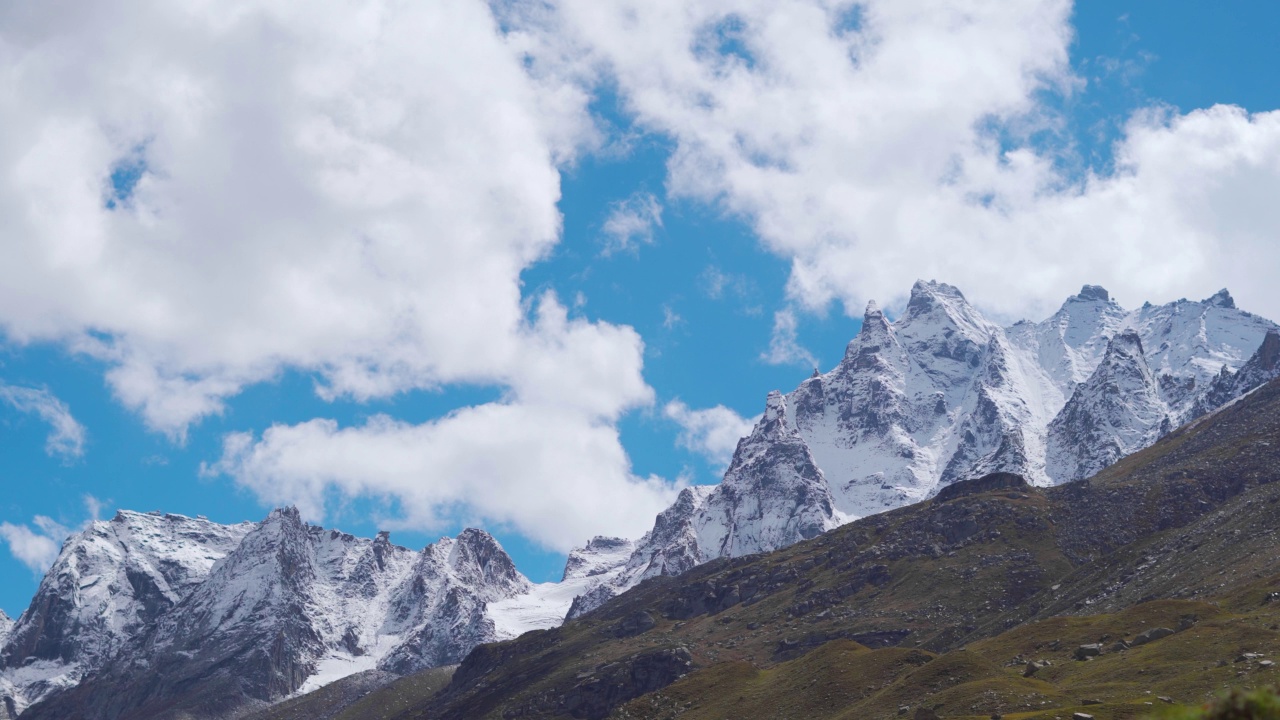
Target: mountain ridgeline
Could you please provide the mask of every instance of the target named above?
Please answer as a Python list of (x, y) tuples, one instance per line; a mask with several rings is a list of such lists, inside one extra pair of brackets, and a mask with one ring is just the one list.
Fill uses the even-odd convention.
[[(1153, 445), (1080, 482), (1039, 489), (1012, 473), (950, 483), (931, 500), (860, 519), (775, 552), (713, 560), (677, 576), (655, 576), (560, 627), (477, 648), (461, 663), (446, 688), (382, 718), (452, 720), (487, 718), (826, 718), (834, 719), (947, 718), (1142, 718), (1164, 702), (1199, 705), (1226, 687), (1261, 687), (1276, 683), (1275, 658), (1280, 648), (1280, 384), (1277, 379), (1217, 412), (1170, 432)], [(378, 690), (364, 701), (372, 707), (386, 699)]]
[(488, 604), (527, 592), (530, 586), (492, 536), (474, 528), (415, 552), (392, 544), (385, 533), (371, 540), (306, 524), (294, 508), (273, 511), (262, 523), (230, 526), (175, 515), (121, 512), (108, 522), (97, 522), (69, 540), (9, 636), (0, 659), (0, 687), (11, 710), (24, 718), (231, 717), (356, 672), (378, 669), (397, 674), (456, 663), (478, 644), (502, 638), (487, 610)]
[[(333, 717), (343, 709), (383, 717), (672, 717), (689, 711), (679, 689), (701, 681), (734, 684), (757, 672), (799, 673), (811, 651), (863, 654), (902, 650), (885, 664), (883, 683), (896, 683), (967, 641), (980, 642), (1055, 615), (1126, 609), (1151, 598), (1220, 596), (1246, 580), (1210, 583), (1211, 564), (1191, 574), (1171, 571), (1169, 557), (1220, 521), (1223, 508), (1263, 489), (1275, 474), (1276, 377), (1280, 375), (1280, 338), (1275, 323), (1237, 309), (1229, 294), (1125, 311), (1102, 288), (1087, 286), (1046, 321), (1002, 327), (986, 319), (951, 285), (920, 281), (901, 315), (892, 321), (872, 302), (838, 366), (766, 399), (764, 415), (739, 445), (720, 485), (686, 488), (640, 539), (598, 537), (570, 554), (561, 583), (530, 584), (491, 535), (473, 528), (417, 552), (392, 544), (387, 533), (370, 540), (307, 524), (288, 507), (259, 522), (225, 526), (200, 518), (124, 511), (69, 538), (29, 607), (15, 623), (0, 614), (0, 720), (81, 717), (90, 719)], [(1223, 549), (1216, 539), (1195, 541), (1246, 568), (1271, 551), (1269, 534)], [(305, 701), (322, 687), (327, 716)], [(742, 708), (716, 706), (720, 716), (742, 716)], [(351, 704), (367, 694), (377, 711)], [(658, 704), (636, 709), (641, 695)]]
[(1040, 487), (1086, 478), (1125, 456), (1146, 447), (1173, 428), (1213, 410), (1280, 374), (1280, 336), (1273, 322), (1240, 310), (1225, 290), (1201, 302), (1183, 300), (1126, 312), (1099, 286), (1086, 286), (1043, 323), (1020, 322), (1006, 329), (986, 319), (955, 287), (935, 282), (917, 282), (902, 315), (892, 323), (873, 301), (868, 305), (861, 329), (834, 370), (808, 378), (789, 394), (770, 393), (764, 414), (749, 436), (741, 440), (723, 482), (713, 488), (689, 488), (636, 544), (629, 559), (600, 573), (597, 583), (574, 604), (570, 616), (577, 616), (648, 577), (681, 572), (709, 560), (778, 549), (854, 519), (923, 500), (953, 482), (997, 472), (1017, 473)]

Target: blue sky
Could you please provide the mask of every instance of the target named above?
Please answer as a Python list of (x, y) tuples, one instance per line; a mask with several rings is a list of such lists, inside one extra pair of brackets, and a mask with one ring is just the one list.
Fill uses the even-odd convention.
[[(1099, 257), (1055, 272), (1042, 295), (1023, 289), (1003, 298), (942, 249), (890, 265), (880, 253), (898, 242), (851, 215), (852, 236), (835, 247), (831, 229), (794, 228), (817, 239), (807, 246), (790, 239), (792, 210), (779, 205), (796, 186), (716, 177), (704, 154), (713, 117), (690, 120), (646, 106), (639, 72), (598, 70), (592, 82), (556, 80), (584, 90), (587, 99), (573, 117), (590, 117), (593, 127), (568, 142), (546, 138), (558, 177), (562, 224), (516, 264), (526, 335), (536, 331), (538, 300), (551, 290), (570, 320), (586, 330), (630, 326), (644, 345), (638, 357), (646, 387), (587, 414), (586, 428), (616, 432), (630, 467), (612, 468), (631, 486), (653, 477), (646, 502), (656, 503), (679, 482), (716, 483), (725, 454), (681, 438), (688, 430), (663, 411), (675, 399), (696, 410), (724, 406), (746, 420), (760, 412), (769, 389), (790, 390), (812, 371), (806, 352), (825, 370), (835, 364), (858, 327), (859, 304), (872, 296), (893, 307), (908, 291), (913, 262), (926, 277), (956, 261), (956, 277), (942, 276), (1002, 316), (1037, 315), (1066, 296), (1062, 288), (1111, 277)], [(17, 547), (25, 536), (51, 537), (79, 527), (97, 510), (105, 520), (116, 507), (205, 515), (222, 523), (262, 518), (274, 502), (269, 486), (310, 488), (323, 509), (323, 524), (368, 536), (390, 521), (395, 542), (415, 548), (474, 522), (494, 532), (527, 575), (537, 581), (559, 579), (565, 543), (539, 519), (471, 500), (467, 493), (500, 492), (462, 478), (440, 506), (412, 512), (413, 492), (345, 476), (315, 485), (296, 466), (227, 458), (226, 437), (236, 433), (267, 449), (266, 430), (331, 418), (339, 428), (360, 429), (388, 416), (404, 429), (450, 419), (461, 409), (521, 402), (535, 394), (511, 367), (480, 371), (444, 370), (445, 360), (392, 373), (372, 362), (374, 381), (394, 374), (389, 389), (369, 390), (336, 371), (348, 351), (274, 346), (242, 365), (185, 351), (143, 304), (113, 315), (88, 313), (50, 330), (73, 313), (11, 275), (1, 275), (0, 374), (0, 511), (12, 552), (0, 554), (0, 608), (16, 618), (38, 583), (39, 546)], [(1228, 13), (1209, 3), (1153, 1), (1077, 3), (1068, 21), (1075, 34), (1066, 69), (1031, 63), (1041, 73), (1074, 77), (1067, 90), (1059, 79), (1023, 93), (1031, 113), (991, 107), (1003, 149), (1031, 148), (1059, 168), (1056, 184), (1077, 187), (1115, 173), (1115, 149), (1134, 113), (1156, 110), (1174, 118), (1223, 102), (1257, 114), (1280, 108), (1280, 90), (1270, 69), (1280, 67), (1280, 6), (1262, 2), (1235, 3)], [(161, 229), (178, 212), (154, 198), (184, 168), (163, 147), (174, 126), (161, 124), (136, 134), (157, 146), (125, 140), (99, 164), (111, 183), (95, 213), (132, 213)], [(1262, 280), (1240, 273), (1170, 265), (1118, 290), (1126, 303), (1190, 296), (1228, 284), (1249, 310), (1280, 315)], [(232, 389), (196, 393), (203, 409), (175, 418), (143, 384), (148, 373), (121, 376), (121, 367), (172, 373), (184, 391), (210, 378)], [(17, 181), (0, 192), (0, 215), (57, 189), (22, 174), (22, 154), (0, 150), (0, 161)], [(263, 184), (261, 207), (229, 203), (220, 210), (267, 222), (296, 203)], [(723, 46), (718, 78), (728, 85), (735, 71), (753, 72), (750, 42), (742, 48)], [(19, 248), (27, 226), (0, 224), (0, 244), (10, 265), (31, 257)], [(27, 48), (28, 29), (0, 13), (0, 47)], [(84, 436), (53, 445), (50, 419), (68, 411)], [(1249, 241), (1252, 228), (1228, 224), (1218, 249)], [(541, 55), (526, 63), (539, 83), (548, 83), (550, 61)], [(421, 306), (418, 312), (453, 314), (466, 298)], [(582, 368), (568, 363), (552, 375), (571, 388)], [(36, 109), (20, 119), (36, 127), (53, 116)], [(795, 341), (789, 346), (779, 318), (795, 318)], [(545, 477), (516, 478), (536, 495)], [(445, 332), (422, 345), (430, 352), (454, 335)], [(227, 298), (237, 295), (236, 272), (227, 272)], [(70, 303), (92, 303), (92, 294), (67, 293)], [(1033, 212), (1010, 199), (1009, 217)], [(258, 168), (243, 165), (235, 171), (244, 183)], [(851, 144), (854, 160), (875, 148)], [(107, 102), (84, 112), (118, 112)], [(93, 156), (93, 145), (63, 144)], [(1263, 214), (1256, 223), (1265, 230), (1275, 217)], [(760, 129), (739, 124), (739, 139)], [(446, 283), (430, 274), (411, 283)], [(919, 240), (904, 236), (902, 247), (919, 248)], [(994, 180), (995, 193), (1018, 194)], [(489, 362), (481, 342), (476, 365)], [(836, 257), (852, 269), (838, 276)], [(806, 180), (814, 191), (827, 175)], [(679, 165), (691, 154), (693, 173)], [(34, 311), (14, 309), (29, 298)]]

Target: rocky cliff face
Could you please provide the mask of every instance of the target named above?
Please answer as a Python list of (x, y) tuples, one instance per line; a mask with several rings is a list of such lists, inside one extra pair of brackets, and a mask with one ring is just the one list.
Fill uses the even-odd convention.
[(1136, 331), (1128, 330), (1112, 338), (1101, 361), (1087, 380), (1077, 386), (1069, 401), (1048, 427), (1047, 466), (1052, 480), (1059, 483), (1090, 476), (1124, 456), (1148, 446), (1171, 428), (1173, 417), (1171, 408), (1161, 397), (1160, 388), (1144, 354), (1142, 342)]
[(1190, 414), (1194, 417), (1200, 417), (1241, 397), (1252, 390), (1280, 376), (1280, 332), (1271, 329), (1265, 337), (1263, 343), (1238, 372), (1233, 373), (1225, 364), (1204, 395), (1198, 398)]
[(722, 483), (714, 487), (684, 488), (676, 502), (657, 517), (654, 528), (639, 541), (618, 571), (602, 576), (602, 581), (575, 602), (568, 615), (573, 618), (600, 605), (611, 597), (647, 578), (679, 574), (709, 560), (777, 549), (817, 535), (840, 524), (829, 489), (810, 452), (794, 426), (784, 397), (777, 392), (769, 394), (764, 415), (748, 437), (741, 439)]
[[(196, 717), (225, 717), (356, 672), (377, 668), (400, 673), (457, 662), (478, 644), (503, 638), (487, 611), (488, 604), (526, 593), (530, 586), (495, 540), (482, 530), (467, 530), (456, 538), (445, 538), (417, 553), (391, 544), (385, 532), (372, 540), (305, 524), (294, 508), (273, 511), (263, 522), (227, 528), (207, 521), (123, 513), (110, 523), (100, 523), (70, 540), (46, 582), (51, 591), (37, 598), (6, 646), (5, 657), (38, 657), (36, 661), (10, 661), (4, 672), (23, 708), (42, 698), (23, 717), (163, 717), (183, 711)], [(199, 528), (202, 534), (180, 555), (190, 567), (157, 561), (174, 579), (158, 595), (139, 579), (129, 586), (106, 586), (99, 597), (86, 592), (108, 577), (138, 576), (125, 558), (138, 555), (138, 546), (154, 541), (176, 553), (174, 533), (142, 532), (143, 538), (123, 537), (112, 526)], [(61, 671), (55, 681), (32, 682), (35, 672)], [(86, 618), (123, 615), (130, 621), (91, 622)]]
[(233, 550), (252, 529), (252, 523), (229, 526), (182, 516), (121, 511), (108, 522), (96, 522), (64, 544), (61, 553), (41, 583), (29, 608), (13, 627), (0, 649), (0, 694), (6, 695), (19, 711), (48, 694), (77, 684), (86, 674), (96, 671), (131, 639), (170, 610), (206, 579), (215, 564)]

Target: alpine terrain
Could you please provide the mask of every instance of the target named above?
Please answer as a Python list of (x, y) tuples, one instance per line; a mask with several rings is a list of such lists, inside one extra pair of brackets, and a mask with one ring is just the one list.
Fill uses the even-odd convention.
[(295, 509), (274, 510), (262, 523), (230, 526), (173, 515), (120, 512), (110, 521), (97, 523), (68, 540), (33, 601), (12, 630), (0, 656), (0, 681), (6, 704), (23, 717), (96, 718), (172, 716), (183, 711), (210, 718), (231, 717), (358, 671), (379, 670), (397, 674), (459, 662), (474, 646), (519, 634), (501, 630), (486, 606), (528, 592), (530, 586), (492, 536), (474, 528), (415, 552), (390, 543), (387, 533), (370, 540), (305, 524)]
[[(1172, 429), (1230, 401), (1280, 374), (1280, 340), (1276, 323), (1238, 309), (1226, 289), (1201, 302), (1183, 300), (1126, 312), (1100, 286), (1086, 286), (1047, 320), (1003, 327), (987, 319), (950, 284), (917, 281), (902, 315), (891, 322), (874, 301), (867, 306), (860, 332), (848, 345), (841, 363), (825, 374), (816, 373), (787, 395), (771, 393), (756, 428), (740, 443), (721, 485), (687, 489), (622, 563), (607, 569), (604, 555), (594, 561), (599, 581), (571, 607), (573, 617), (649, 577), (679, 573), (708, 560), (778, 549), (853, 519), (924, 500), (951, 483), (999, 471), (1016, 473), (1038, 487), (1082, 479), (1147, 446)], [(598, 539), (576, 553), (577, 560), (596, 553)]]
[(560, 627), (474, 649), (442, 689), (411, 677), (361, 697), (342, 717), (449, 720), (540, 718), (721, 720), (725, 718), (865, 720), (914, 719), (1137, 720), (1171, 704), (1200, 705), (1227, 687), (1254, 688), (1276, 684), (1280, 629), (1280, 379), (1187, 426), (1083, 481), (1042, 489), (1009, 472), (949, 483), (930, 500), (866, 517), (778, 551), (710, 561), (678, 576), (655, 576)]
[[(569, 554), (561, 582), (532, 584), (490, 534), (473, 528), (417, 551), (393, 545), (385, 532), (370, 540), (307, 524), (293, 508), (275, 509), (264, 521), (229, 526), (175, 515), (124, 511), (69, 538), (28, 608), (15, 623), (0, 615), (0, 717), (116, 719), (153, 718), (320, 717), (317, 702), (335, 713), (368, 697), (379, 717), (431, 706), (431, 717), (474, 717), (468, 707), (505, 717), (652, 715), (625, 703), (688, 676), (732, 685), (841, 639), (845, 655), (888, 646), (907, 648), (884, 664), (881, 689), (964, 644), (1058, 615), (1130, 608), (1147, 599), (1226, 593), (1206, 575), (1164, 585), (1148, 568), (1171, 572), (1169, 549), (1144, 558), (1122, 554), (1147, 542), (1185, 543), (1238, 497), (1274, 478), (1272, 438), (1280, 362), (1278, 326), (1237, 308), (1228, 293), (1125, 311), (1100, 287), (1086, 286), (1047, 320), (1003, 326), (985, 317), (949, 284), (917, 282), (902, 313), (892, 320), (873, 302), (839, 363), (787, 393), (769, 392), (761, 418), (739, 444), (720, 484), (685, 488), (641, 539), (598, 537)], [(679, 715), (679, 693), (651, 707)]]

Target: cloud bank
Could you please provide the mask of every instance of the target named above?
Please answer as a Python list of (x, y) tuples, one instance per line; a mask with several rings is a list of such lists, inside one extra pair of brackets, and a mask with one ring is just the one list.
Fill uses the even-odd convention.
[(1280, 262), (1280, 207), (1269, 201), (1280, 187), (1280, 114), (1220, 106), (1183, 113), (1153, 107), (1134, 113), (1114, 151), (1115, 167), (1102, 173), (1066, 171), (1080, 163), (1031, 141), (1033, 132), (1053, 133), (1064, 124), (1043, 98), (1089, 91), (1069, 64), (1071, 3), (1065, 0), (716, 0), (557, 0), (550, 15), (535, 16), (545, 34), (561, 42), (545, 44), (548, 65), (558, 61), (566, 78), (594, 76), (616, 93), (642, 128), (671, 138), (676, 148), (668, 163), (668, 191), (673, 196), (704, 201), (750, 223), (765, 246), (793, 264), (788, 293), (800, 307), (818, 310), (837, 300), (855, 317), (869, 298), (892, 305), (903, 300), (914, 279), (934, 277), (956, 284), (986, 308), (1014, 317), (1044, 315), (1084, 282), (1102, 283), (1128, 304), (1210, 294), (1227, 284), (1245, 308), (1280, 317), (1280, 287), (1266, 278)]
[[(768, 249), (791, 264), (787, 306), (777, 309), (767, 362), (811, 362), (795, 340), (798, 315), (840, 303), (856, 316), (866, 299), (900, 302), (916, 277), (946, 279), (988, 309), (1011, 316), (1040, 315), (1086, 281), (1104, 284), (1124, 303), (1208, 295), (1225, 284), (1248, 309), (1280, 317), (1280, 287), (1270, 276), (1280, 262), (1280, 114), (1220, 106), (1183, 113), (1156, 107), (1134, 114), (1115, 150), (1115, 168), (1081, 173), (1056, 150), (1030, 141), (1060, 124), (1043, 97), (1088, 91), (1069, 65), (1071, 3), (1063, 0), (441, 0), (429, 3), (104, 0), (70, 12), (49, 3), (0, 5), (0, 330), (14, 342), (53, 341), (108, 363), (107, 380), (120, 401), (175, 440), (246, 387), (292, 369), (316, 375), (322, 396), (360, 400), (461, 383), (501, 388), (504, 398), (414, 426), (384, 417), (350, 428), (323, 419), (230, 437), (210, 471), (226, 473), (266, 502), (295, 502), (319, 517), (327, 492), (398, 500), (404, 522), (424, 527), (456, 516), (507, 525), (550, 547), (643, 526), (671, 495), (673, 484), (634, 475), (618, 436), (617, 419), (654, 401), (643, 375), (643, 341), (633, 330), (603, 321), (569, 320), (558, 297), (525, 297), (519, 277), (560, 241), (559, 172), (586, 154), (627, 145), (591, 115), (591, 102), (608, 92), (639, 134), (661, 136), (671, 147), (663, 202), (692, 202), (745, 220)], [(659, 198), (638, 196), (602, 228), (620, 247), (642, 242), (661, 219)], [(722, 457), (734, 425), (675, 408), (690, 446)]]

